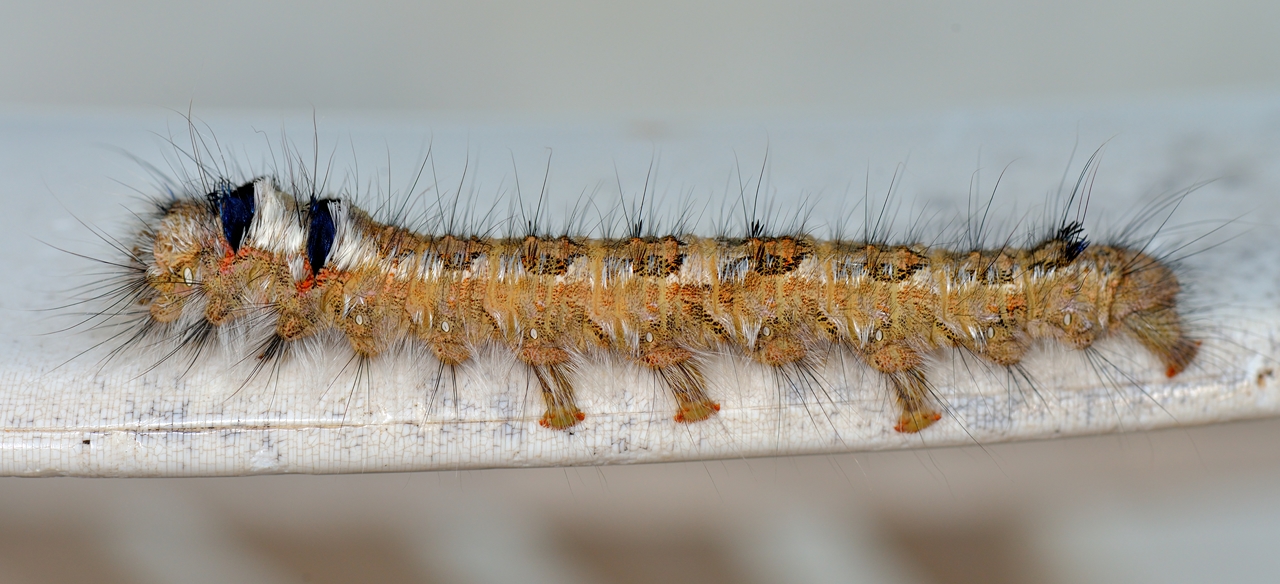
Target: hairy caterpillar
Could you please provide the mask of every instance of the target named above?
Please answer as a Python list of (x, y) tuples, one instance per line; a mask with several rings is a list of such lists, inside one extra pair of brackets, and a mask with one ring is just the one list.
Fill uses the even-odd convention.
[(705, 355), (731, 350), (779, 372), (779, 378), (817, 378), (825, 354), (851, 353), (886, 381), (899, 412), (889, 423), (897, 432), (921, 432), (942, 417), (928, 372), (928, 359), (948, 350), (961, 350), (997, 367), (1018, 368), (1028, 350), (1045, 343), (1085, 350), (1108, 335), (1133, 338), (1159, 359), (1170, 378), (1184, 370), (1195, 357), (1200, 343), (1187, 337), (1177, 301), (1180, 285), (1170, 267), (1141, 248), (1088, 244), (1079, 221), (1065, 212), (1049, 236), (1026, 247), (967, 248), (816, 238), (802, 231), (772, 233), (756, 220), (735, 236), (705, 237), (690, 233), (647, 233), (638, 219), (629, 220), (625, 237), (588, 238), (542, 233), (532, 221), (523, 234), (505, 237), (455, 231), (419, 233), (392, 222), (379, 222), (343, 197), (282, 190), (274, 178), (262, 177), (239, 184), (220, 178), (161, 202), (126, 250), (126, 272), (113, 307), (135, 318), (126, 338), (181, 347), (200, 347), (221, 334), (260, 335), (252, 357), (264, 361), (285, 355), (293, 345), (331, 336), (344, 338), (361, 364), (406, 345), (426, 348), (433, 360), (422, 360), (423, 371), (457, 368), (486, 346), (509, 350), (536, 382), (544, 407), (538, 423), (549, 430), (570, 430), (592, 413), (578, 408), (578, 366), (603, 356), (620, 357), (650, 372), (675, 402), (674, 421), (693, 424), (714, 417), (721, 407), (706, 385)]

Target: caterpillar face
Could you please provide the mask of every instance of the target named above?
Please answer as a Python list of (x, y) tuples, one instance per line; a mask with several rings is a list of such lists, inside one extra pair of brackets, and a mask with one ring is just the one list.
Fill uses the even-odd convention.
[(1036, 343), (1047, 342), (1084, 350), (1106, 335), (1122, 334), (1137, 340), (1164, 362), (1171, 376), (1183, 370), (1196, 355), (1198, 343), (1187, 338), (1176, 308), (1177, 281), (1169, 267), (1140, 252), (1119, 247), (1089, 246), (1077, 225), (1064, 226), (1052, 237), (1028, 249), (958, 250), (816, 239), (802, 235), (735, 239), (686, 236), (630, 237), (619, 240), (529, 237), (505, 239), (417, 233), (378, 222), (346, 201), (313, 197), (302, 201), (263, 178), (238, 186), (222, 185), (202, 200), (176, 200), (139, 237), (146, 264), (143, 298), (155, 323), (202, 319), (216, 328), (249, 317), (273, 323), (275, 339), (288, 344), (331, 330), (346, 339), (358, 355), (372, 359), (403, 343), (422, 345), (444, 365), (461, 365), (485, 344), (506, 347), (538, 383), (546, 408), (540, 423), (551, 429), (568, 429), (586, 417), (575, 402), (574, 364), (604, 351), (652, 371), (677, 401), (676, 421), (690, 423), (713, 417), (720, 407), (709, 395), (699, 355), (732, 348), (768, 367), (789, 368), (808, 362), (834, 345), (856, 355), (887, 381), (900, 408), (896, 430), (918, 433), (940, 418), (924, 367), (930, 354), (961, 348), (998, 366), (1016, 366)]

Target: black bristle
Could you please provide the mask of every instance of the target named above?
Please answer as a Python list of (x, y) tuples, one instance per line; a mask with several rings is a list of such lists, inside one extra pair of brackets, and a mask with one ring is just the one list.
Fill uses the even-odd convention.
[(1065, 243), (1065, 252), (1067, 261), (1073, 261), (1085, 251), (1089, 245), (1087, 238), (1084, 233), (1083, 225), (1080, 222), (1077, 221), (1065, 224), (1055, 233), (1054, 239)]

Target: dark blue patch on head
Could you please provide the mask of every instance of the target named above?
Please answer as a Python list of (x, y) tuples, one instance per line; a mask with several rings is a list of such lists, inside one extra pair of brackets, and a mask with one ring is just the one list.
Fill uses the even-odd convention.
[(221, 192), (217, 198), (218, 209), (222, 224), (225, 239), (233, 251), (238, 252), (244, 236), (249, 228), (255, 214), (254, 183), (248, 182), (232, 190)]
[(313, 276), (318, 274), (326, 263), (335, 235), (335, 227), (329, 205), (333, 201), (325, 199), (319, 200), (312, 196), (308, 205), (309, 225), (306, 247), (307, 258), (310, 265)]

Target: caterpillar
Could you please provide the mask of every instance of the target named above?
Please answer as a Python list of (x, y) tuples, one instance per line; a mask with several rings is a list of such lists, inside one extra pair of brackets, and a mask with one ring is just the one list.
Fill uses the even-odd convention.
[(930, 382), (929, 360), (948, 351), (962, 351), (996, 367), (1017, 368), (1031, 349), (1046, 344), (1084, 351), (1106, 337), (1132, 338), (1159, 360), (1168, 376), (1178, 375), (1195, 359), (1201, 343), (1189, 335), (1177, 302), (1181, 284), (1170, 265), (1139, 247), (1094, 244), (1087, 239), (1079, 218), (1064, 213), (1050, 233), (1030, 245), (968, 248), (815, 237), (801, 229), (777, 233), (751, 220), (744, 233), (709, 237), (686, 232), (652, 233), (634, 219), (620, 238), (544, 234), (530, 221), (523, 232), (502, 237), (449, 230), (418, 232), (393, 221), (379, 221), (348, 198), (282, 188), (277, 178), (264, 175), (242, 183), (220, 180), (158, 202), (134, 237), (123, 245), (125, 276), (113, 297), (115, 312), (132, 315), (123, 346), (156, 338), (178, 350), (245, 327), (265, 332), (251, 357), (265, 363), (315, 339), (341, 337), (362, 364), (406, 346), (426, 349), (421, 369), (455, 370), (489, 347), (509, 352), (534, 381), (544, 407), (538, 422), (547, 432), (570, 431), (590, 414), (577, 405), (580, 366), (599, 359), (621, 359), (649, 372), (674, 402), (673, 421), (693, 425), (714, 418), (722, 407), (707, 386), (706, 356), (731, 351), (784, 375), (816, 376), (824, 358), (834, 352), (853, 355), (885, 381), (898, 415), (884, 422), (900, 433), (920, 433), (941, 418), (943, 409)]

